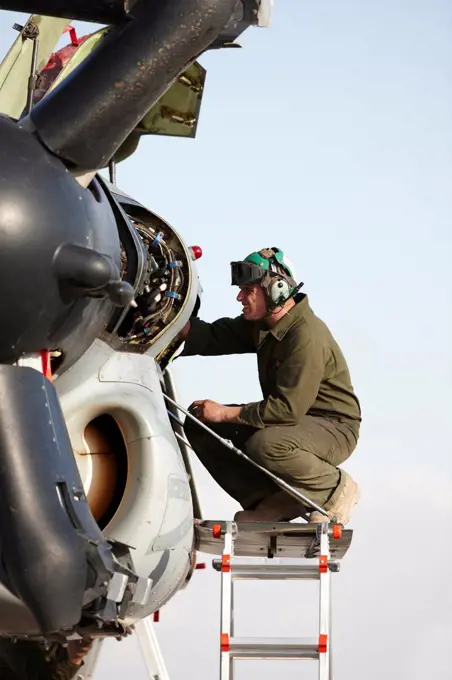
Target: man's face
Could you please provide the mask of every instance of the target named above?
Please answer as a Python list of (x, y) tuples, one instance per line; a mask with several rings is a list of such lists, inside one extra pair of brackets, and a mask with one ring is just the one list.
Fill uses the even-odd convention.
[(260, 285), (256, 284), (252, 284), (254, 285), (242, 286), (238, 294), (237, 299), (243, 305), (243, 315), (246, 320), (254, 321), (259, 320), (265, 317), (267, 313), (267, 307), (265, 295)]

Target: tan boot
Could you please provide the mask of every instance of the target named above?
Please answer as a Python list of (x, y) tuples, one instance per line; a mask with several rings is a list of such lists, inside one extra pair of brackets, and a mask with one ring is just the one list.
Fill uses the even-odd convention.
[[(345, 479), (345, 483), (338, 497), (333, 504), (328, 510), (329, 515), (335, 518), (335, 522), (344, 526), (348, 524), (350, 520), (350, 515), (353, 507), (358, 503), (360, 496), (359, 487), (349, 474), (341, 469), (341, 474)], [(309, 522), (314, 523), (326, 522), (331, 521), (327, 516), (315, 511), (310, 514)]]
[(254, 510), (240, 511), (235, 514), (234, 521), (245, 522), (268, 522), (288, 521), (303, 516), (305, 512), (304, 506), (299, 503), (285, 492), (281, 491), (263, 500), (259, 504)]
[(310, 514), (309, 519), (309, 523), (315, 523), (330, 522), (330, 518), (328, 516), (324, 515), (317, 511), (314, 511)]

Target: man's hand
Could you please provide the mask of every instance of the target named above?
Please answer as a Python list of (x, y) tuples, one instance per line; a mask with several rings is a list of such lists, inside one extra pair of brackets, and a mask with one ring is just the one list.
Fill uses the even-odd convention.
[(239, 422), (238, 420), (241, 410), (241, 406), (228, 406), (220, 404), (211, 400), (199, 400), (193, 402), (189, 409), (192, 414), (202, 422), (222, 423), (229, 422)]
[(180, 341), (185, 341), (190, 331), (191, 327), (191, 321), (189, 320), (185, 325), (176, 338)]
[(80, 639), (78, 640), (69, 640), (67, 648), (67, 653), (69, 661), (74, 664), (79, 665), (82, 663), (83, 659), (90, 650), (92, 646), (93, 640)]

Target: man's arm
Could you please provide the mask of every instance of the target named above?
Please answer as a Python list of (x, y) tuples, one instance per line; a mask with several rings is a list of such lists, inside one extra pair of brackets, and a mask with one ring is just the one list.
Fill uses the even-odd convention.
[(193, 356), (197, 355), (210, 356), (251, 353), (256, 351), (253, 340), (251, 323), (244, 320), (242, 316), (234, 318), (222, 318), (210, 323), (205, 322), (197, 318), (192, 318), (180, 334), (185, 341), (185, 347), (180, 356)]
[(69, 641), (68, 646), (59, 650), (59, 654), (55, 658), (50, 661), (48, 675), (44, 675), (42, 680), (73, 680), (76, 676), (84, 662), (84, 658), (88, 653), (92, 646), (92, 640), (73, 640)]
[(83, 640), (70, 641), (67, 648), (58, 643), (53, 643), (48, 650), (40, 642), (34, 641), (20, 640), (14, 643), (8, 638), (2, 638), (0, 642), (0, 680), (24, 680), (31, 677), (35, 680), (73, 680), (80, 669), (84, 657), (90, 649), (92, 642)]
[(258, 402), (249, 403), (241, 407), (241, 411), (235, 421), (258, 428), (275, 425), (294, 425), (298, 423), (301, 417), (305, 415), (316, 399), (325, 369), (325, 360), (323, 347), (311, 339), (308, 328), (303, 328), (303, 337), (296, 333), (289, 339), (287, 350), (285, 357), (276, 371), (276, 387), (273, 394)]

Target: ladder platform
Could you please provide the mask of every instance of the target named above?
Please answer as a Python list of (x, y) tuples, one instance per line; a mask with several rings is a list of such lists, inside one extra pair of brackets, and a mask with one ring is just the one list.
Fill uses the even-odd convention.
[(315, 660), (319, 658), (319, 642), (314, 638), (268, 638), (246, 637), (240, 638), (232, 637), (229, 641), (229, 653), (232, 658), (263, 659), (311, 659)]
[[(262, 557), (301, 558), (314, 558), (320, 556), (320, 542), (318, 534), (318, 524), (283, 522), (272, 523), (266, 522), (236, 522), (237, 531), (234, 537), (234, 556), (239, 557)], [(196, 551), (219, 556), (222, 552), (223, 545), (220, 539), (214, 535), (214, 527), (220, 527), (222, 534), (226, 531), (228, 522), (224, 521), (200, 520), (195, 522)], [(353, 530), (341, 528), (341, 536), (330, 541), (330, 557), (338, 561), (343, 558), (351, 545)]]

